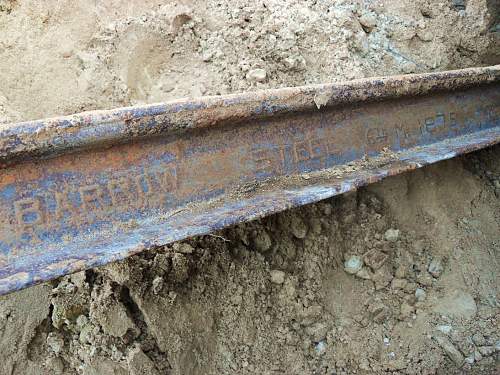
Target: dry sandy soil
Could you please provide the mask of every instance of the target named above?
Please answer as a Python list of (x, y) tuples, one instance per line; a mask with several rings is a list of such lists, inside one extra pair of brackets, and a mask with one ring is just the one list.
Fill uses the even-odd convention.
[[(443, 374), (458, 373), (489, 374), (499, 373), (500, 319), (500, 147), (496, 147), (389, 179), (355, 192), (198, 238), (152, 250), (119, 263), (70, 276), (0, 298), (0, 374), (82, 374), (86, 375), (193, 374)], [(174, 1), (0, 0), (0, 123), (39, 118), (94, 109), (170, 100), (179, 97), (221, 94), (263, 88), (309, 84), (378, 75), (430, 71), (499, 63), (497, 0), (264, 0), (260, 1), (224, 0)], [(362, 263), (361, 271), (351, 275), (356, 262)]]

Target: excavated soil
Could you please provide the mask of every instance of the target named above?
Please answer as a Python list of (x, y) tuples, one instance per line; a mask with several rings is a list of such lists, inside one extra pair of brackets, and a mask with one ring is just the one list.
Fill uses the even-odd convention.
[[(82, 374), (86, 375), (193, 374), (490, 374), (499, 373), (500, 263), (500, 150), (498, 146), (392, 178), (348, 194), (205, 236), (148, 251), (122, 262), (65, 277), (0, 298), (0, 374)], [(259, 2), (236, 0), (164, 1), (0, 0), (0, 124), (89, 110), (199, 96), (402, 73), (423, 72), (499, 63), (497, 1), (477, 0), (264, 0)]]

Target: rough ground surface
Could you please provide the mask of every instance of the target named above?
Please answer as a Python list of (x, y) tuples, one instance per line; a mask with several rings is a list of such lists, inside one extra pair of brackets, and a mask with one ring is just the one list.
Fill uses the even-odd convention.
[[(131, 259), (18, 292), (0, 299), (0, 374), (254, 374), (337, 374), (406, 373), (410, 374), (497, 373), (499, 350), (500, 147), (496, 147), (384, 181), (360, 191), (228, 229), (222, 232), (151, 251)], [(235, 0), (177, 1), (46, 1), (0, 0), (0, 123), (101, 108), (261, 88), (298, 85), (378, 75), (430, 71), (498, 62), (498, 19), (487, 12), (498, 8), (496, 1), (476, 0), (428, 1), (424, 0), (346, 1), (265, 0), (258, 2)]]

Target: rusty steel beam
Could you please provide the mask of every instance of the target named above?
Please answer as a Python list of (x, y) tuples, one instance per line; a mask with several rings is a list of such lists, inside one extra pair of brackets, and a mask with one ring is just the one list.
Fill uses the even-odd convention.
[(121, 259), (154, 246), (213, 231), (238, 222), (249, 220), (289, 208), (321, 200), (408, 170), (500, 142), (500, 66), (439, 73), (359, 80), (345, 83), (281, 89), (234, 95), (177, 101), (163, 104), (84, 113), (65, 117), (0, 126), (0, 295), (63, 275)]

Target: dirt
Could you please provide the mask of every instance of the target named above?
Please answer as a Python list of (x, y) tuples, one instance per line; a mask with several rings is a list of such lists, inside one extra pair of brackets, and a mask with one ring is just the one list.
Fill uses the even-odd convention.
[[(155, 249), (121, 262), (69, 276), (0, 298), (0, 374), (287, 374), (402, 374), (499, 373), (499, 314), (500, 150), (499, 146), (379, 182), (356, 192), (238, 226), (210, 235)], [(87, 110), (265, 88), (309, 84), (400, 73), (423, 72), (498, 63), (498, 4), (484, 0), (421, 1), (325, 1), (266, 0), (258, 3), (236, 0), (176, 1), (0, 1), (0, 123), (39, 118)]]

